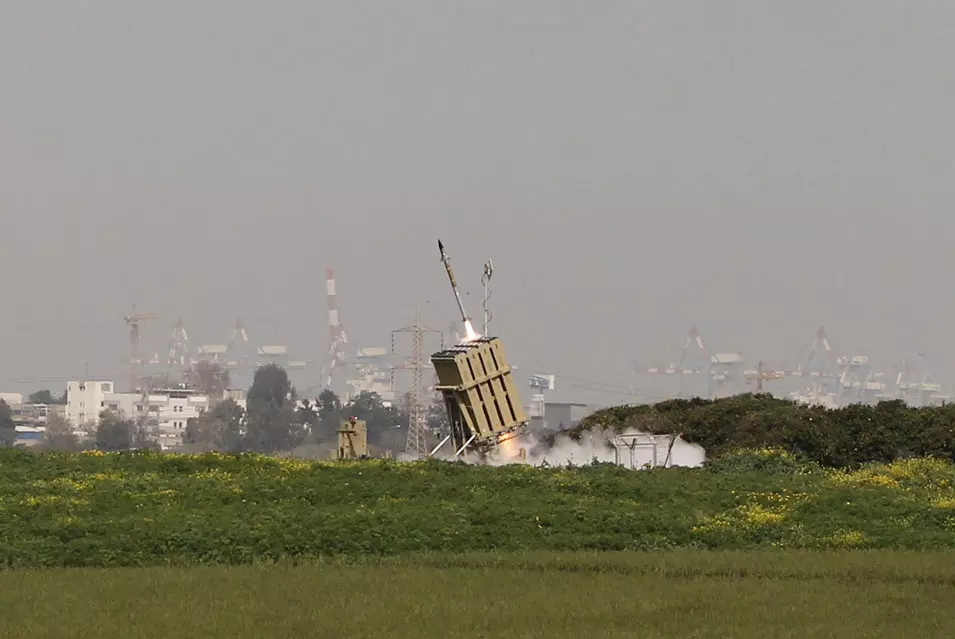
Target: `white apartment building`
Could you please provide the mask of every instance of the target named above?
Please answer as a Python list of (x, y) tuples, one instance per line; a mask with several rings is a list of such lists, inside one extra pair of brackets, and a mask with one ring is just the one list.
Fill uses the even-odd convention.
[(76, 428), (80, 428), (87, 424), (94, 424), (98, 422), (100, 412), (106, 409), (106, 394), (113, 394), (115, 387), (113, 381), (99, 380), (88, 380), (84, 381), (71, 381), (67, 383), (66, 396), (67, 394), (66, 419)]
[(110, 410), (125, 419), (134, 420), (146, 419), (153, 429), (153, 435), (164, 450), (181, 445), (188, 419), (197, 417), (209, 408), (209, 398), (193, 389), (183, 387), (152, 390), (149, 394), (104, 392), (103, 388), (113, 389), (113, 382), (70, 382), (67, 388), (67, 419), (76, 426), (89, 423), (97, 424), (101, 410)]
[(167, 389), (158, 389), (151, 391), (147, 397), (139, 396), (134, 404), (136, 418), (144, 415), (155, 428), (154, 435), (163, 450), (178, 446), (183, 443), (183, 436), (189, 419), (198, 417), (209, 409), (209, 398), (193, 389), (182, 387)]

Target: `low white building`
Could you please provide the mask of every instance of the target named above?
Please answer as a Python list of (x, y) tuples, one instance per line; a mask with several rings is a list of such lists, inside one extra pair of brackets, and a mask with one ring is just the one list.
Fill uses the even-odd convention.
[(15, 446), (27, 448), (31, 448), (37, 446), (43, 442), (44, 430), (39, 428), (25, 425), (16, 425)]
[(51, 405), (39, 403), (35, 404), (28, 403), (11, 406), (14, 421), (20, 425), (34, 426), (43, 429), (51, 418), (55, 416), (65, 417), (66, 406), (58, 404)]
[(67, 418), (76, 428), (86, 424), (97, 425), (101, 411), (109, 410), (122, 418), (138, 422), (145, 420), (163, 450), (181, 445), (188, 420), (199, 416), (209, 408), (209, 398), (194, 389), (183, 387), (151, 390), (148, 394), (134, 393), (114, 393), (112, 382), (69, 382), (67, 389)]
[(11, 392), (0, 392), (0, 401), (4, 402), (10, 406), (21, 404), (23, 403), (23, 397), (21, 393)]

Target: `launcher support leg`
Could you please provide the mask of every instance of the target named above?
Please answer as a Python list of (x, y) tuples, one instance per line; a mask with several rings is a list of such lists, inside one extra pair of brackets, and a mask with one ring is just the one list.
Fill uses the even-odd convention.
[(447, 435), (444, 439), (441, 440), (433, 450), (429, 453), (428, 457), (431, 457), (440, 449), (451, 439), (451, 435)]
[(455, 458), (461, 455), (469, 445), (473, 442), (476, 437), (475, 435), (472, 435), (465, 443), (455, 454)]

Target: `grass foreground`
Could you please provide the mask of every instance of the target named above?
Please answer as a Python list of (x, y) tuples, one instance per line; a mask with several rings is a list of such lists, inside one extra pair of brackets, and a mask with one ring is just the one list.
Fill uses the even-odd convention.
[(406, 463), (388, 460), (336, 463), (242, 455), (172, 455), (157, 453), (39, 454), (5, 450), (0, 451), (0, 567), (115, 566), (238, 564), (295, 557), (390, 555), (425, 552), (710, 549), (955, 549), (955, 464), (944, 460), (910, 459), (843, 472), (802, 463), (779, 451), (757, 450), (722, 456), (703, 469), (658, 469), (635, 472), (610, 464), (563, 468), (473, 466), (433, 461)]
[(955, 567), (949, 554), (879, 551), (671, 551), (659, 553), (618, 552), (429, 554), (408, 557), (312, 560), (296, 564), (188, 567), (44, 569), (0, 571), (0, 591), (4, 592), (0, 634), (5, 639), (81, 638), (112, 639), (309, 637), (478, 638), (678, 637), (791, 638), (840, 637), (955, 637), (955, 616), (949, 611), (955, 592)]

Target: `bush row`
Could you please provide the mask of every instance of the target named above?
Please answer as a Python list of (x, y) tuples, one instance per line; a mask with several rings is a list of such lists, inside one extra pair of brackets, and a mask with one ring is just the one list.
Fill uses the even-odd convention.
[(743, 448), (776, 447), (828, 467), (853, 468), (868, 462), (889, 462), (900, 459), (930, 456), (955, 460), (955, 404), (913, 408), (900, 401), (883, 402), (873, 406), (857, 404), (837, 409), (801, 405), (764, 394), (748, 394), (715, 400), (671, 400), (652, 405), (627, 405), (596, 411), (566, 433), (577, 440), (590, 429), (608, 428), (619, 432), (632, 429), (655, 433), (682, 433), (685, 440), (702, 445), (711, 459), (728, 451)]

